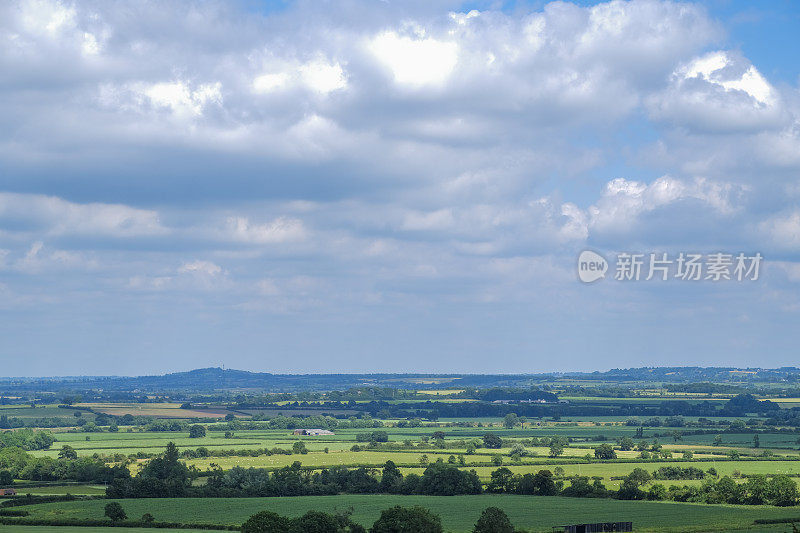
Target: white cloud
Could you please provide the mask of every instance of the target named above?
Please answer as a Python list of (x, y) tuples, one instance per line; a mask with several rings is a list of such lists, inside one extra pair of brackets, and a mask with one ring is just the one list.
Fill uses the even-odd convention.
[(406, 214), (402, 223), (402, 229), (414, 231), (423, 230), (446, 230), (454, 227), (454, 218), (451, 209), (441, 209), (430, 212), (411, 212)]
[(588, 209), (591, 231), (606, 231), (619, 232), (632, 231), (640, 217), (657, 209), (667, 207), (680, 201), (689, 200), (697, 201), (703, 206), (698, 213), (702, 213), (707, 208), (720, 215), (732, 215), (739, 207), (736, 203), (744, 191), (742, 187), (727, 183), (719, 183), (699, 178), (692, 181), (681, 180), (665, 175), (648, 184), (623, 178), (617, 178), (608, 182), (598, 202)]
[(443, 41), (426, 37), (414, 37), (402, 36), (393, 31), (388, 31), (374, 37), (368, 44), (368, 48), (377, 58), (383, 64), (390, 69), (396, 82), (413, 86), (440, 85), (444, 83), (453, 71), (458, 60), (458, 46), (455, 42)]
[(680, 69), (676, 74), (685, 80), (698, 79), (706, 81), (713, 85), (719, 85), (727, 91), (741, 91), (752, 97), (754, 105), (768, 106), (775, 103), (775, 91), (753, 65), (745, 66), (736, 64), (725, 51), (717, 51), (698, 58)]
[(329, 63), (323, 60), (316, 60), (299, 66), (299, 72), (304, 83), (311, 89), (319, 93), (326, 94), (339, 89), (346, 87), (347, 83), (344, 72), (340, 64), (336, 63)]
[(75, 203), (53, 196), (0, 192), (0, 217), (23, 221), (31, 224), (44, 235), (103, 235), (122, 238), (163, 234), (168, 231), (160, 224), (158, 212), (116, 204), (89, 203), (83, 204)]
[(648, 106), (654, 118), (704, 131), (749, 131), (763, 129), (773, 129), (786, 123), (788, 118), (776, 90), (749, 61), (738, 55), (724, 51), (717, 51), (695, 58), (673, 72), (669, 88), (648, 98)]
[(210, 104), (222, 104), (221, 83), (217, 82), (206, 84), (201, 84), (192, 89), (187, 82), (177, 81), (175, 82), (163, 82), (141, 85), (135, 89), (148, 99), (150, 104), (156, 108), (166, 108), (179, 117), (185, 118), (202, 115), (204, 108)]
[(289, 81), (289, 75), (285, 72), (278, 72), (274, 73), (267, 73), (257, 76), (253, 81), (253, 90), (260, 93), (266, 93), (285, 87)]
[(252, 224), (247, 217), (230, 217), (227, 222), (228, 234), (236, 241), (259, 244), (291, 242), (304, 239), (307, 234), (306, 230), (301, 220), (288, 217), (279, 217), (270, 222), (263, 224)]
[(24, 29), (33, 34), (46, 34), (50, 36), (55, 36), (63, 30), (74, 28), (77, 13), (74, 7), (68, 6), (63, 2), (59, 1), (32, 0), (21, 3), (21, 21)]
[(198, 274), (210, 276), (215, 276), (220, 274), (223, 272), (221, 267), (212, 262), (203, 260), (196, 260), (196, 261), (185, 263), (178, 268), (178, 273), (184, 274), (188, 273), (193, 274)]
[(768, 236), (773, 245), (783, 250), (787, 250), (800, 251), (800, 211), (795, 211), (788, 213), (774, 216), (759, 225), (759, 230)]

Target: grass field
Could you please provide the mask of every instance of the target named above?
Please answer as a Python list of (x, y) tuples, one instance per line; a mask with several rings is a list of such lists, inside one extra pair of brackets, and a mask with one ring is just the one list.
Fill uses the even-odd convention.
[[(355, 520), (366, 526), (372, 525), (382, 510), (395, 505), (422, 505), (441, 515), (446, 531), (457, 533), (470, 531), (481, 511), (490, 505), (503, 508), (516, 526), (533, 531), (549, 531), (558, 524), (632, 520), (636, 531), (678, 531), (687, 532), (714, 531), (782, 531), (781, 526), (757, 529), (752, 522), (760, 518), (790, 518), (800, 516), (798, 509), (752, 506), (704, 505), (657, 502), (584, 499), (485, 494), (476, 496), (431, 497), (425, 496), (372, 495), (315, 496), (286, 498), (152, 499), (120, 500), (129, 517), (137, 517), (149, 511), (157, 520), (190, 523), (214, 523), (238, 525), (260, 510), (270, 510), (287, 516), (298, 516), (309, 510), (335, 511), (353, 507)], [(94, 500), (27, 506), (32, 518), (68, 518), (101, 519), (106, 501)]]
[[(0, 529), (5, 533), (153, 533), (153, 528), (129, 527), (76, 527), (54, 526), (0, 526)], [(165, 530), (177, 533), (195, 533), (208, 530), (196, 529), (169, 529)]]

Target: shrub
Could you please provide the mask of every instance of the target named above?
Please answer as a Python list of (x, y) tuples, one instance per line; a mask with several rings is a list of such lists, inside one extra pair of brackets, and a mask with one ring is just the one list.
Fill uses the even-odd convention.
[(382, 512), (378, 520), (375, 522), (370, 530), (371, 533), (443, 533), (443, 530), (440, 517), (424, 507), (416, 506), (406, 508), (401, 506), (395, 506)]
[(282, 516), (270, 511), (262, 511), (252, 516), (243, 524), (241, 529), (242, 533), (285, 533), (291, 530), (292, 526), (292, 522), (289, 518)]
[(127, 515), (120, 503), (116, 502), (109, 502), (105, 507), (105, 516), (112, 520), (112, 522), (120, 521), (127, 519)]
[(510, 520), (506, 514), (502, 509), (495, 507), (487, 507), (481, 514), (473, 529), (473, 533), (514, 533), (514, 528)]
[(189, 429), (189, 438), (201, 438), (206, 436), (206, 428), (201, 425), (192, 425)]

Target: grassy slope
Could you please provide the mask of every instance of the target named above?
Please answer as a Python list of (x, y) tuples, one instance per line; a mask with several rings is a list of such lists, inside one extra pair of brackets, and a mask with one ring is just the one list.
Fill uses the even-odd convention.
[[(800, 516), (800, 510), (763, 507), (719, 506), (655, 502), (628, 502), (624, 501), (498, 495), (439, 497), (380, 495), (344, 495), (346, 496), (277, 498), (125, 500), (121, 502), (129, 517), (137, 517), (146, 512), (153, 514), (157, 520), (190, 523), (208, 523), (239, 524), (256, 512), (267, 509), (286, 515), (299, 515), (311, 509), (331, 511), (352, 506), (355, 510), (354, 519), (368, 526), (378, 517), (381, 510), (396, 505), (424, 505), (441, 515), (446, 530), (457, 532), (470, 531), (480, 512), (487, 506), (503, 507), (517, 527), (548, 532), (553, 525), (597, 521), (633, 520), (637, 531), (724, 531), (738, 529), (753, 529), (753, 520), (759, 518), (794, 517)], [(32, 517), (44, 517), (103, 518), (103, 508), (107, 501), (92, 501), (46, 504), (28, 507)]]

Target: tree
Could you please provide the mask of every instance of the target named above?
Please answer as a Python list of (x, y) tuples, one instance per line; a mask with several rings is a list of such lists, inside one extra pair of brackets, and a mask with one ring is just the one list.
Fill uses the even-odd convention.
[(443, 529), (440, 517), (424, 507), (418, 506), (408, 507), (396, 506), (389, 509), (382, 511), (379, 519), (375, 522), (370, 530), (370, 533), (443, 533)]
[(546, 496), (550, 496), (558, 494), (558, 488), (553, 479), (553, 473), (549, 470), (540, 470), (535, 474), (524, 474), (517, 484), (517, 491), (521, 494), (537, 495)]
[(148, 513), (144, 513), (141, 518), (140, 521), (143, 523), (148, 524), (152, 524), (155, 520), (154, 516), (152, 514)]
[(755, 434), (753, 438), (753, 448), (759, 448), (760, 446), (760, 442), (759, 435), (757, 434)]
[(7, 487), (13, 484), (13, 480), (14, 478), (12, 472), (8, 470), (0, 470), (0, 486)]
[(291, 531), (293, 526), (292, 522), (289, 518), (282, 516), (270, 511), (263, 511), (251, 516), (243, 525), (241, 529), (242, 533), (285, 533)]
[(65, 459), (70, 460), (77, 459), (78, 456), (76, 451), (72, 447), (68, 445), (64, 445), (61, 449), (58, 454), (58, 459)]
[(561, 443), (554, 439), (549, 448), (551, 450), (549, 451), (550, 457), (556, 458), (564, 453), (564, 447)]
[(503, 425), (508, 429), (512, 429), (520, 424), (519, 417), (514, 413), (508, 413), (504, 418)]
[(797, 504), (798, 496), (798, 491), (796, 483), (786, 475), (782, 474), (773, 477), (769, 482), (767, 491), (770, 503), (777, 506), (793, 506)]
[(514, 477), (512, 471), (506, 467), (501, 467), (491, 473), (490, 477), (491, 477), (489, 484), (487, 486), (487, 491), (496, 493), (513, 492), (514, 490)]
[(294, 527), (293, 531), (308, 533), (331, 533), (340, 531), (340, 526), (339, 521), (335, 515), (317, 511), (310, 510), (304, 515), (292, 521)]
[(393, 461), (389, 460), (384, 465), (381, 480), (381, 492), (390, 493), (398, 492), (402, 483), (403, 476)]
[(204, 426), (197, 424), (199, 425), (194, 425), (190, 426), (189, 431), (189, 438), (201, 438), (206, 436), (206, 429)]
[(603, 460), (617, 459), (617, 455), (614, 449), (608, 444), (602, 444), (596, 448), (595, 447), (594, 454), (595, 458)]
[(633, 449), (634, 445), (634, 440), (629, 437), (625, 437), (621, 439), (620, 444), (620, 449), (623, 451), (629, 451)]
[(514, 533), (514, 528), (510, 520), (506, 514), (502, 509), (495, 507), (487, 507), (481, 514), (473, 529), (473, 533)]
[(309, 452), (308, 451), (303, 441), (296, 441), (292, 446), (292, 453), (297, 454), (306, 454)]
[(502, 439), (494, 433), (486, 433), (483, 437), (483, 441), (484, 447), (492, 449), (498, 449), (502, 447)]
[(664, 500), (667, 499), (667, 490), (663, 484), (655, 484), (650, 487), (646, 494), (646, 498), (649, 500), (654, 501)]
[(643, 468), (638, 467), (634, 468), (632, 472), (626, 476), (626, 479), (629, 479), (633, 482), (638, 486), (648, 483), (652, 478), (651, 474)]
[(109, 518), (114, 522), (115, 522), (127, 519), (127, 516), (123, 508), (119, 502), (111, 502), (105, 505), (105, 516)]
[(748, 476), (747, 480), (743, 485), (743, 489), (747, 495), (743, 503), (750, 505), (762, 505), (766, 503), (770, 496), (769, 485), (765, 476), (761, 474), (757, 474)]

